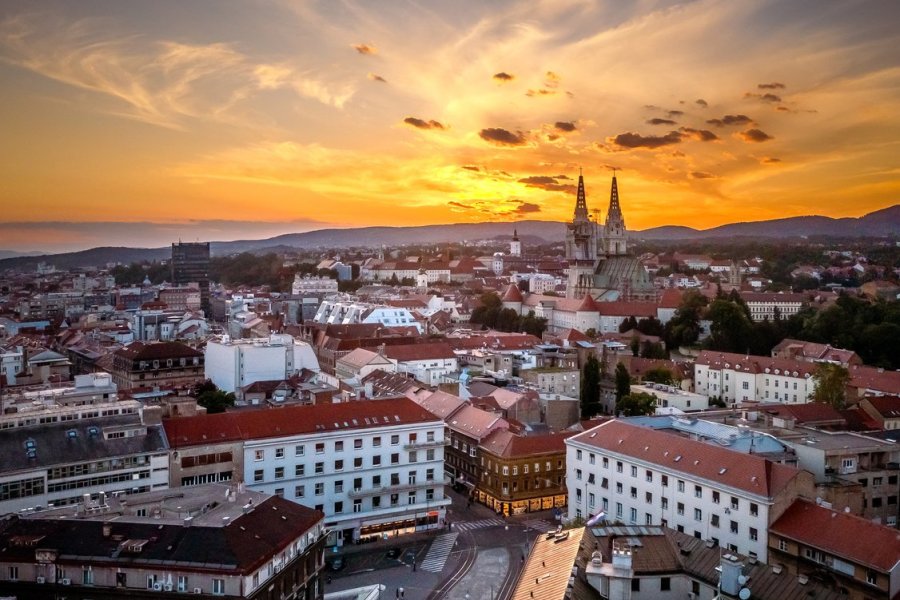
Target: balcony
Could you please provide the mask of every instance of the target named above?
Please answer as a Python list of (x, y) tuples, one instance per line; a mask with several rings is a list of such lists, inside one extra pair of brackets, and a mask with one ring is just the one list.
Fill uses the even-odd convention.
[(378, 496), (393, 493), (399, 493), (405, 491), (411, 491), (440, 485), (436, 479), (432, 479), (419, 482), (366, 488), (357, 488), (348, 492), (349, 498), (360, 498), (372, 496)]
[(448, 446), (450, 445), (450, 439), (442, 439), (444, 440), (423, 441), (404, 444), (403, 448), (406, 450), (413, 450), (434, 448)]

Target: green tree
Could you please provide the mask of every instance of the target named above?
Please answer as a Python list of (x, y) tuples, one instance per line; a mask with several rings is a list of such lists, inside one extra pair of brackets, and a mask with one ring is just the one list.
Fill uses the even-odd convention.
[(642, 358), (657, 359), (668, 359), (668, 354), (664, 347), (659, 342), (652, 342), (646, 340), (641, 344), (640, 355)]
[(588, 419), (600, 413), (600, 365), (595, 355), (591, 354), (586, 360), (581, 373), (580, 398), (581, 418)]
[(843, 409), (845, 405), (846, 395), (846, 387), (850, 380), (849, 370), (839, 364), (819, 363), (813, 375), (815, 386), (813, 396), (814, 401), (827, 404), (838, 410)]
[(633, 356), (635, 357), (639, 356), (640, 348), (640, 338), (636, 332), (632, 337), (630, 343), (630, 348)]
[(616, 414), (619, 416), (632, 416), (651, 415), (655, 413), (656, 407), (656, 399), (653, 395), (642, 392), (630, 393), (624, 396), (616, 402)]
[(594, 328), (588, 328), (584, 333), (588, 338), (593, 340), (597, 335), (596, 329)]
[(637, 321), (634, 315), (626, 318), (620, 323), (619, 330), (620, 334), (637, 328)]
[(710, 330), (710, 336), (706, 341), (706, 346), (711, 349), (727, 352), (743, 353), (751, 351), (755, 343), (754, 334), (754, 326), (744, 308), (734, 301), (717, 299), (709, 306), (708, 317), (711, 323)]
[(224, 412), (228, 408), (234, 406), (235, 401), (235, 397), (234, 393), (226, 393), (217, 388), (211, 380), (208, 379), (194, 386), (192, 395), (196, 398), (198, 405), (205, 407), (208, 414)]
[(614, 377), (616, 392), (616, 400), (617, 402), (623, 397), (631, 393), (631, 379), (628, 370), (623, 363), (618, 363), (616, 367)]
[(700, 332), (700, 320), (701, 314), (708, 301), (702, 294), (694, 290), (690, 290), (683, 295), (682, 300), (674, 315), (666, 325), (665, 331), (666, 337), (666, 344), (668, 348), (675, 348), (685, 345), (692, 345), (698, 340)]
[(646, 382), (650, 382), (668, 385), (672, 385), (674, 382), (674, 377), (672, 371), (664, 367), (657, 367), (648, 370), (644, 375), (642, 379)]

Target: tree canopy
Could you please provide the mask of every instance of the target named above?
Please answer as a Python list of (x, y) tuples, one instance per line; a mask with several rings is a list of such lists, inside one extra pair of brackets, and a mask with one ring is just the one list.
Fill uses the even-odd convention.
[(656, 399), (653, 395), (643, 392), (628, 393), (616, 402), (616, 414), (619, 416), (634, 416), (651, 415), (655, 413), (656, 407)]
[(827, 404), (838, 410), (844, 409), (846, 398), (846, 387), (850, 380), (849, 370), (839, 364), (820, 363), (813, 374), (815, 385), (813, 397), (814, 401)]
[(600, 363), (594, 354), (590, 354), (587, 358), (581, 372), (580, 398), (581, 417), (584, 419), (589, 419), (601, 412), (600, 393)]

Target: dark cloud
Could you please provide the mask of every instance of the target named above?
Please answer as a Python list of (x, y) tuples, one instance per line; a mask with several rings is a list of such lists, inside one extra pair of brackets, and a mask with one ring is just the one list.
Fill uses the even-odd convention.
[(698, 141), (708, 142), (718, 140), (719, 138), (716, 134), (708, 130), (683, 127), (680, 131), (688, 135)]
[(567, 122), (559, 121), (554, 124), (554, 126), (557, 130), (565, 132), (572, 132), (576, 130), (576, 126), (575, 122)]
[(381, 76), (373, 73), (369, 73), (368, 78), (373, 81), (385, 83), (387, 83), (387, 81)]
[(710, 179), (715, 178), (718, 176), (707, 172), (695, 171), (690, 174), (692, 178), (697, 179)]
[(708, 102), (703, 99), (699, 99), (695, 100), (695, 104), (696, 104), (704, 108), (708, 107)]
[(526, 141), (525, 136), (520, 132), (514, 133), (502, 128), (485, 128), (478, 133), (482, 139), (488, 142), (500, 145), (515, 146), (525, 145)]
[(753, 122), (752, 119), (747, 116), (742, 114), (734, 115), (725, 115), (720, 119), (710, 119), (705, 122), (718, 127), (729, 125), (738, 125), (749, 124)]
[(791, 109), (785, 106), (778, 106), (774, 109), (777, 111), (782, 112), (793, 112)]
[(755, 98), (760, 100), (764, 102), (781, 102), (782, 98), (775, 94), (771, 93), (759, 94), (748, 92), (746, 92), (744, 98)]
[(537, 89), (530, 89), (524, 94), (529, 97), (540, 96), (554, 95), (558, 93), (556, 90), (552, 89), (542, 88)]
[(359, 54), (368, 55), (372, 55), (377, 54), (377, 49), (373, 45), (365, 44), (356, 44), (352, 46)]
[(644, 105), (644, 108), (650, 110), (658, 110), (661, 108), (660, 107), (650, 104), (646, 104), (648, 105)]
[(680, 110), (669, 110), (666, 115), (670, 118), (683, 116), (684, 112)]
[(540, 212), (542, 208), (538, 205), (533, 203), (523, 202), (512, 212), (522, 214)]
[(556, 88), (561, 80), (560, 76), (552, 71), (547, 71), (545, 77), (545, 81), (544, 85), (548, 88)]
[(446, 203), (450, 206), (451, 206), (467, 210), (471, 210), (473, 207), (470, 206), (456, 201), (449, 201)]
[(428, 130), (431, 129), (437, 129), (442, 130), (446, 128), (443, 124), (434, 120), (430, 120), (428, 121), (414, 117), (406, 117), (403, 122), (416, 128)]
[(474, 171), (478, 172), (481, 169), (477, 166), (473, 165), (463, 165), (462, 168), (467, 170)]
[(497, 81), (506, 82), (513, 80), (514, 76), (505, 72), (498, 72), (493, 75), (492, 78)]
[(744, 141), (750, 143), (758, 143), (767, 141), (774, 138), (773, 137), (759, 129), (754, 128), (743, 131), (739, 135)]
[(757, 89), (782, 89), (787, 88), (785, 84), (778, 82), (774, 82), (770, 83), (762, 83), (757, 85)]
[(774, 164), (782, 162), (783, 161), (779, 158), (773, 157), (765, 157), (759, 161), (763, 164)]
[(647, 124), (654, 125), (673, 125), (677, 124), (676, 121), (668, 119), (660, 118), (653, 118), (646, 121)]
[(528, 187), (543, 189), (549, 191), (557, 191), (569, 193), (573, 193), (577, 190), (574, 185), (565, 183), (560, 183), (558, 179), (569, 179), (564, 176), (558, 176), (554, 177), (548, 176), (529, 176), (518, 180), (519, 183), (523, 183)]
[(668, 145), (680, 143), (682, 140), (682, 134), (676, 131), (672, 131), (663, 136), (644, 136), (637, 133), (631, 132), (620, 134), (609, 140), (622, 148), (656, 148)]

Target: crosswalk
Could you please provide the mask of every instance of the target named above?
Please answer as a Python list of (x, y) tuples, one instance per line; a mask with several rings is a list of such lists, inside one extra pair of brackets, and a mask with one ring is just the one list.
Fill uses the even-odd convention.
[[(466, 531), (506, 525), (508, 522), (501, 518), (489, 518), (480, 520), (465, 522), (454, 522), (453, 526), (454, 530), (461, 531)], [(531, 519), (520, 523), (531, 529), (544, 533), (555, 530), (556, 526), (545, 520), (539, 519)]]
[(466, 531), (490, 527), (505, 525), (506, 522), (500, 518), (489, 518), (474, 521), (464, 522), (454, 522), (452, 526), (455, 529), (459, 531)]
[(433, 542), (427, 554), (420, 567), (423, 570), (434, 573), (439, 573), (442, 571), (456, 539), (459, 534), (458, 532), (454, 532), (438, 536)]
[(537, 531), (541, 533), (545, 533), (556, 530), (556, 525), (552, 524), (545, 520), (541, 520), (536, 519), (532, 520), (527, 520), (522, 523), (529, 528)]

